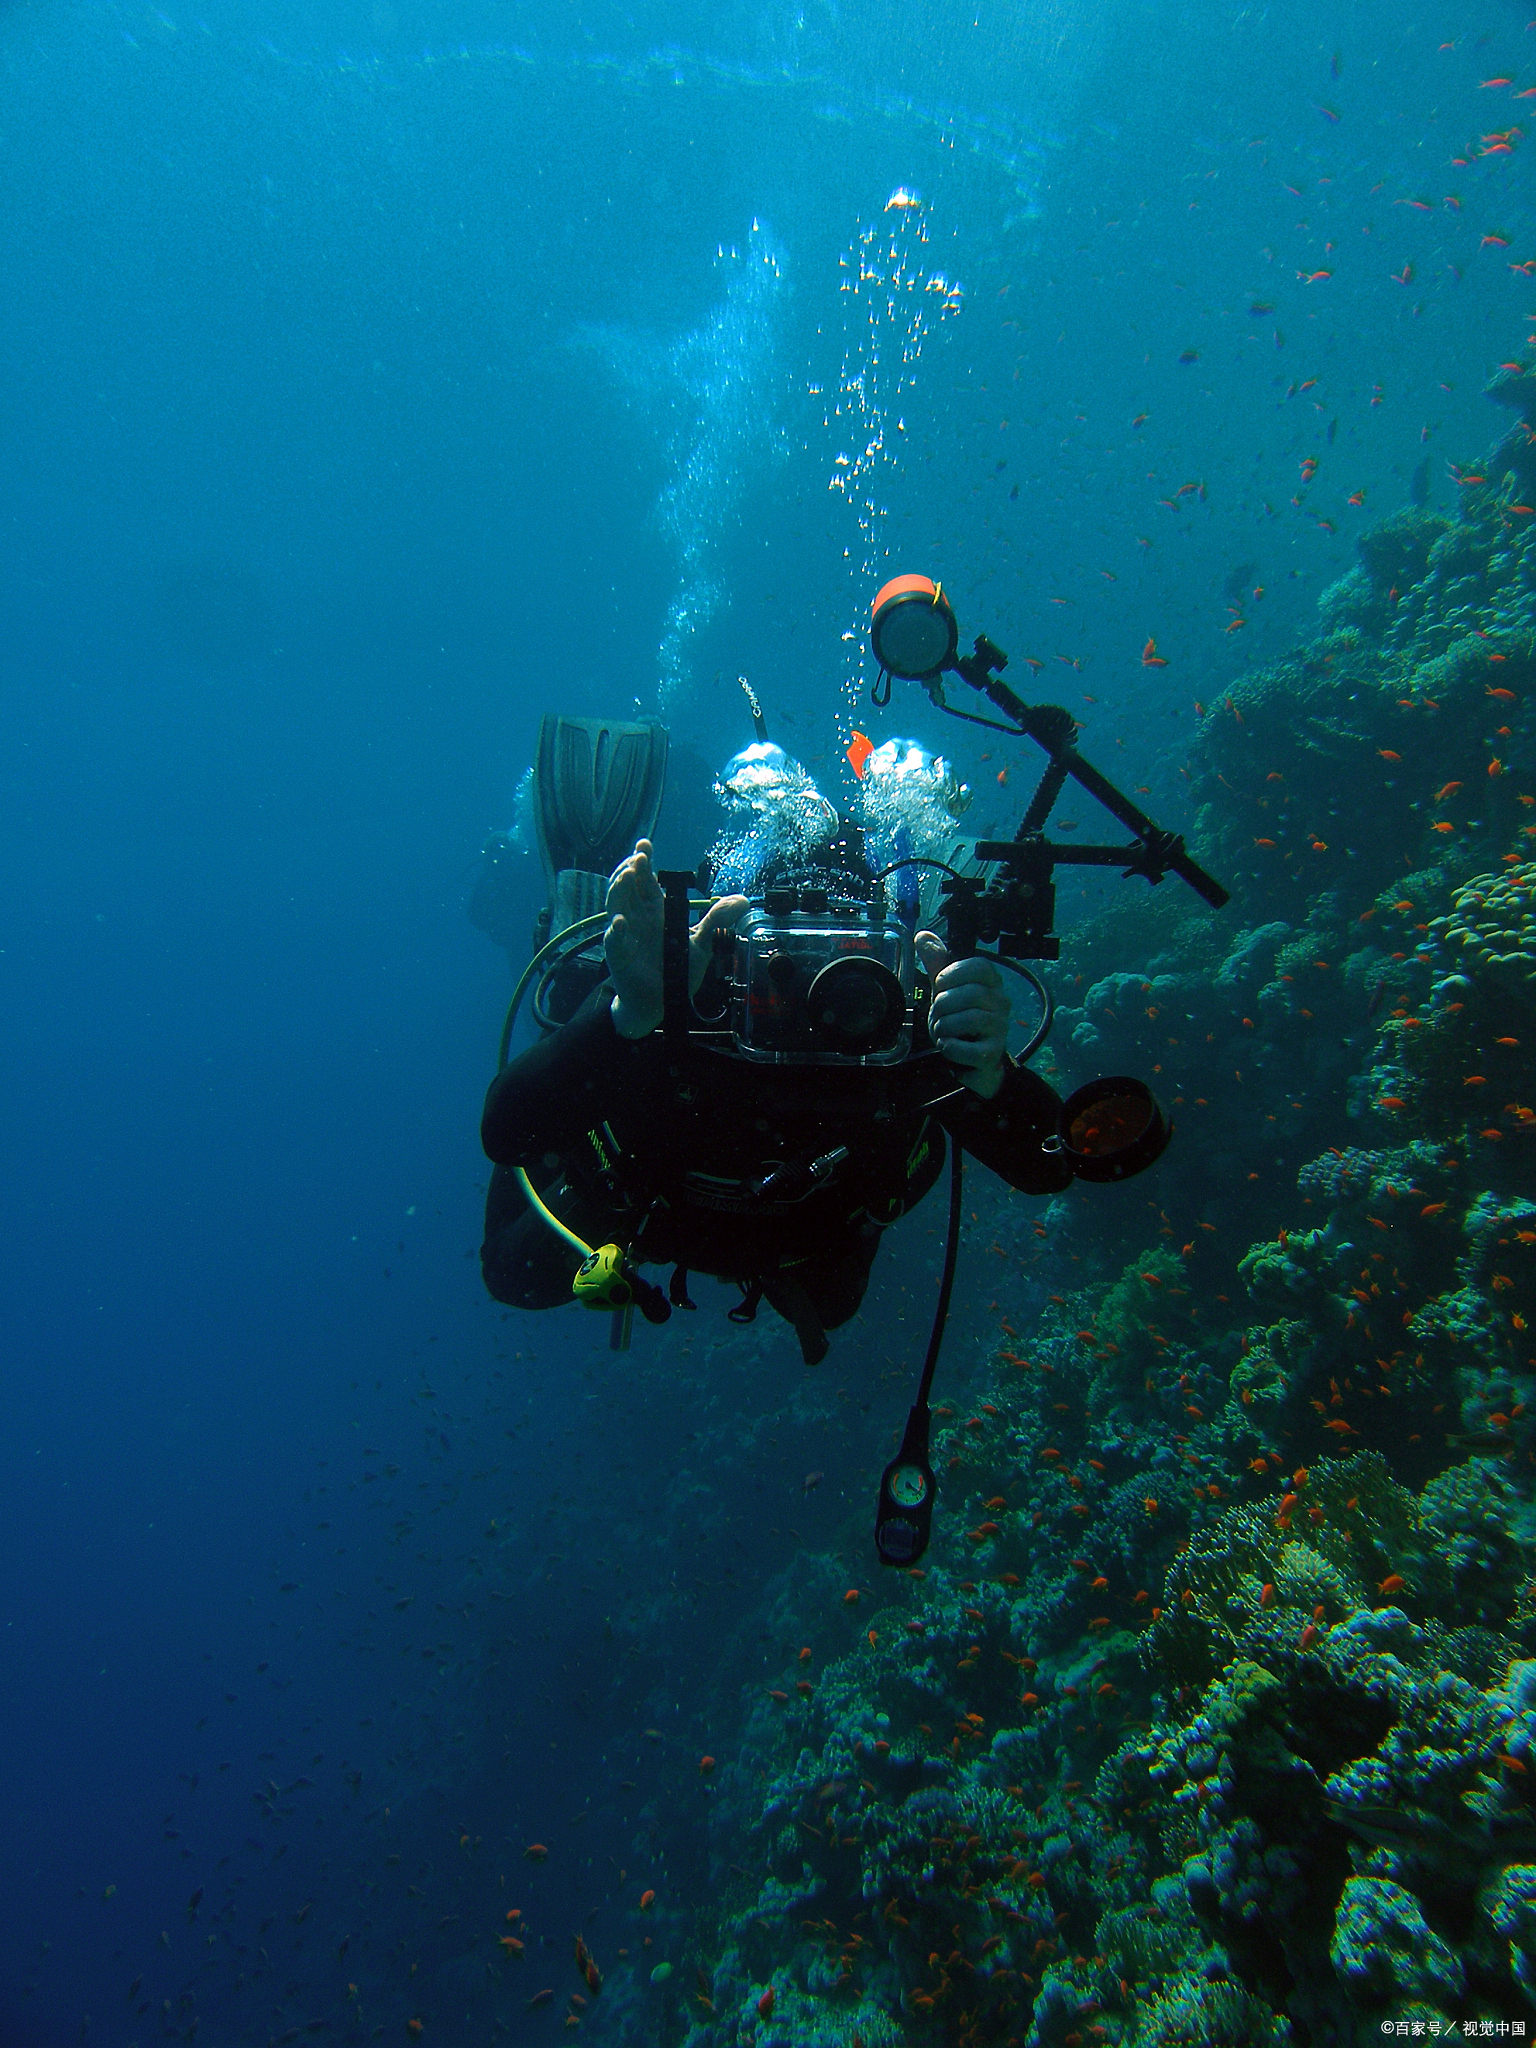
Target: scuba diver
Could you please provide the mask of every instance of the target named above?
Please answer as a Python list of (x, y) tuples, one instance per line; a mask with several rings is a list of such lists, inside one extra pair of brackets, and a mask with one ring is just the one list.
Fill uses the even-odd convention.
[[(877, 1540), (884, 1562), (911, 1562), (924, 1548), (935, 1485), (927, 1465), (928, 1395), (952, 1282), (960, 1219), (960, 1159), (966, 1151), (1027, 1195), (1131, 1177), (1159, 1158), (1172, 1132), (1143, 1082), (1112, 1076), (1063, 1099), (1026, 1063), (1050, 1030), (1051, 996), (1022, 958), (1058, 958), (1051, 870), (1057, 861), (1115, 863), (1154, 882), (1176, 871), (1218, 904), (1226, 893), (1076, 752), (1068, 713), (1024, 704), (994, 675), (1007, 659), (987, 641), (957, 660), (954, 618), (938, 585), (910, 576), (885, 587), (875, 605), (875, 645), (887, 702), (890, 675), (914, 676), (944, 710), (940, 676), (958, 672), (1051, 758), (1014, 840), (961, 839), (956, 823), (970, 796), (944, 761), (910, 740), (875, 744), (857, 733), (847, 755), (860, 787), (853, 817), (841, 818), (802, 766), (769, 740), (760, 707), (743, 680), (758, 737), (723, 770), (715, 792), (734, 815), (697, 875), (657, 869), (652, 853), (668, 747), (660, 726), (545, 717), (533, 789), (542, 855), (554, 878), (547, 938), (522, 978), (503, 1035), (503, 1062), (485, 1098), (481, 1140), (493, 1166), (481, 1260), (486, 1287), (499, 1302), (537, 1310), (575, 1299), (614, 1311), (614, 1345), (626, 1344), (633, 1307), (654, 1323), (691, 1307), (690, 1275), (710, 1275), (738, 1290), (730, 1319), (750, 1323), (764, 1301), (792, 1326), (808, 1365), (860, 1308), (883, 1233), (933, 1189), (950, 1157), (949, 1237), (932, 1340), (901, 1454), (884, 1475)], [(1137, 834), (1131, 848), (1055, 847), (1041, 827), (1070, 774)], [(1040, 1020), (1017, 1058), (1007, 1050), (1012, 1007), (1002, 968), (1034, 988)], [(542, 1039), (506, 1061), (518, 1004), (530, 984)], [(639, 1270), (671, 1266), (665, 1293)]]
[[(1057, 1133), (1061, 1101), (1043, 1080), (1005, 1054), (1011, 1005), (996, 967), (981, 958), (948, 962), (937, 934), (917, 934), (916, 949), (933, 980), (927, 1027), (935, 1050), (956, 1068), (963, 1086), (939, 1085), (926, 1065), (730, 1066), (689, 1072), (663, 1034), (663, 891), (653, 868), (651, 841), (642, 839), (613, 875), (607, 891), (606, 978), (554, 1037), (523, 1052), (491, 1083), (482, 1124), (484, 1151), (495, 1162), (481, 1265), (492, 1296), (522, 1308), (548, 1308), (570, 1300), (580, 1258), (523, 1197), (513, 1168), (543, 1179), (539, 1192), (562, 1221), (587, 1240), (625, 1239), (631, 1262), (674, 1265), (669, 1299), (685, 1306), (690, 1269), (737, 1283), (742, 1293), (732, 1318), (750, 1321), (763, 1298), (793, 1325), (808, 1365), (826, 1355), (827, 1335), (859, 1309), (882, 1231), (926, 1195), (943, 1170), (946, 1131), (1020, 1191), (1042, 1195), (1066, 1188), (1073, 1175), (1044, 1144)], [(747, 897), (719, 898), (689, 933), (691, 992), (697, 1002), (710, 984), (716, 936), (734, 937), (751, 912)]]
[[(665, 740), (658, 728), (600, 725), (545, 719), (534, 788), (541, 842), (557, 876), (552, 922), (564, 929), (602, 900), (604, 977), (557, 1032), (504, 1066), (487, 1095), (481, 1139), (494, 1164), (481, 1269), (495, 1299), (536, 1310), (570, 1301), (581, 1254), (551, 1230), (517, 1177), (522, 1168), (549, 1210), (582, 1240), (625, 1242), (630, 1263), (672, 1265), (671, 1305), (685, 1303), (690, 1270), (737, 1284), (736, 1320), (752, 1320), (762, 1299), (793, 1325), (807, 1364), (825, 1356), (828, 1336), (859, 1309), (882, 1232), (926, 1194), (943, 1171), (947, 1132), (1024, 1193), (1053, 1194), (1073, 1178), (1053, 1149), (1061, 1098), (1029, 1068), (1007, 1059), (1010, 1003), (997, 967), (981, 957), (950, 962), (935, 932), (902, 933), (890, 947), (897, 966), (904, 951), (931, 980), (925, 1035), (955, 1075), (941, 1078), (929, 1061), (807, 1047), (808, 1061), (680, 1061), (663, 1031), (664, 893), (655, 872), (651, 839), (640, 836), (609, 877), (574, 881), (570, 861), (593, 859), (598, 831), (653, 824), (662, 777), (646, 770)], [(743, 926), (761, 954), (766, 920), (733, 885), (754, 886), (772, 914), (801, 921), (790, 942), (806, 957), (828, 919), (851, 911), (867, 925), (872, 891), (861, 840), (920, 841), (925, 850), (970, 794), (913, 742), (854, 749), (865, 825), (848, 824), (765, 732), (725, 767), (716, 790), (743, 829), (721, 835), (708, 864), (719, 895), (688, 934), (690, 998), (700, 1015), (723, 1009), (715, 949), (732, 947)], [(845, 997), (851, 1027), (888, 985)], [(894, 878), (909, 920), (917, 902), (908, 865)], [(785, 949), (766, 964), (783, 979)]]

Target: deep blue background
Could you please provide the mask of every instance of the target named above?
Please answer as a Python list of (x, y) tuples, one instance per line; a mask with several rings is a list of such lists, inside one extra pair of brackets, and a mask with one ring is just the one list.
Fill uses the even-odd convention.
[[(934, 262), (966, 285), (966, 307), (925, 346), (885, 538), (895, 566), (938, 567), (958, 602), (1089, 720), (1089, 740), (1179, 818), (1177, 766), (1194, 699), (1302, 628), (1363, 520), (1397, 505), (1426, 453), (1441, 503), (1499, 424), (1476, 394), (1536, 303), (1530, 209), (1519, 157), (1450, 162), (1522, 111), (1482, 78), (1536, 79), (1522, 8), (1485, 0), (1408, 23), (1389, 5), (1065, 4), (1018, 23), (1004, 6), (576, 7), (561, 5), (20, 5), (0, 8), (0, 1146), (0, 1729), (9, 1766), (0, 1875), (0, 2037), (21, 2044), (147, 2038), (187, 1985), (231, 2044), (343, 2007), (389, 1806), (517, 1842), (570, 1817), (661, 1696), (598, 1710), (607, 1529), (675, 1471), (678, 1437), (708, 1390), (665, 1332), (625, 1371), (576, 1320), (512, 1327), (478, 1290), (478, 1119), (507, 965), (463, 916), (470, 866), (487, 827), (503, 825), (542, 710), (655, 708), (658, 648), (685, 538), (657, 507), (692, 450), (723, 452), (730, 488), (681, 498), (724, 592), (672, 711), (678, 739), (712, 761), (745, 738), (733, 677), (744, 668), (831, 786), (845, 729), (859, 534), (826, 482), (845, 435), (823, 418), (846, 339), (837, 260), (900, 182), (924, 193)], [(745, 424), (698, 381), (757, 217), (783, 269), (731, 363), (756, 395)], [(490, 1608), (460, 1602), (477, 1554), (553, 1514), (566, 1564)], [(274, 1996), (236, 1996), (231, 1940), (199, 1952), (232, 1876), (273, 1915)], [(363, 1986), (369, 2026), (412, 2010), (405, 1949), (379, 1933)], [(684, 1693), (712, 1642), (657, 1595), (651, 1646)], [(769, 1416), (800, 1369), (770, 1341), (731, 1395)], [(745, 1627), (776, 1556), (751, 1546), (715, 1620)], [(1266, 593), (1235, 640), (1221, 585), (1242, 564)], [(833, 1481), (871, 1467), (882, 1415), (849, 1431)], [(872, 1379), (877, 1340), (849, 1334), (839, 1385)], [(964, 735), (954, 751), (988, 797), (995, 765)], [(274, 1824), (251, 1795), (308, 1776)], [(561, 1879), (573, 1923), (596, 1881)], [(493, 1698), (486, 1667), (510, 1654), (516, 1676)], [(634, 1861), (617, 1819), (602, 1853)], [(1307, 453), (1324, 468), (1293, 505)], [(1152, 633), (1171, 667), (1140, 667)]]

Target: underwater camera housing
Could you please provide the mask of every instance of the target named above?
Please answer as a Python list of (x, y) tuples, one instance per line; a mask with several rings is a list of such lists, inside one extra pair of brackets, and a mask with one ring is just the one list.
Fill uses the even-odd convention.
[(770, 890), (742, 921), (730, 946), (726, 1015), (736, 1051), (747, 1060), (772, 1064), (894, 1065), (906, 1060), (914, 1046), (914, 965), (910, 934), (898, 923), (878, 918), (868, 905), (833, 901), (824, 888), (804, 886)]

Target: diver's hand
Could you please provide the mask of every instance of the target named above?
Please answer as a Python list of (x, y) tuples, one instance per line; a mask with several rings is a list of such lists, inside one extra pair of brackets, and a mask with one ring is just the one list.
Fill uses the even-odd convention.
[(751, 907), (745, 895), (733, 895), (719, 898), (712, 903), (699, 923), (690, 929), (690, 995), (696, 995), (710, 964), (714, 936), (717, 931), (733, 933)]
[(914, 942), (934, 988), (929, 1014), (929, 1032), (938, 1051), (961, 1071), (965, 1086), (984, 1099), (992, 1099), (1002, 1087), (1006, 1069), (1006, 1049), (1011, 1007), (997, 966), (978, 956), (950, 962), (940, 939), (931, 932), (918, 932)]
[[(620, 1036), (636, 1040), (647, 1036), (662, 1022), (664, 894), (652, 868), (652, 843), (643, 838), (610, 878), (605, 906), (610, 920), (604, 935), (605, 956), (615, 992), (613, 1023)], [(713, 936), (716, 929), (733, 930), (748, 910), (746, 897), (725, 897), (713, 904), (690, 934), (690, 993), (696, 992), (708, 967)]]
[(612, 1014), (616, 1031), (625, 1038), (641, 1038), (655, 1028), (662, 1015), (662, 949), (664, 894), (652, 868), (652, 842), (643, 838), (610, 877), (605, 903), (609, 921), (604, 933), (604, 953), (615, 994)]

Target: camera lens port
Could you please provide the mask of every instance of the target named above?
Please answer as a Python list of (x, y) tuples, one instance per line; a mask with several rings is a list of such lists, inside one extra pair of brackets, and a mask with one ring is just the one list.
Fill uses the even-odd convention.
[(897, 976), (881, 962), (866, 955), (852, 955), (829, 963), (816, 974), (806, 995), (807, 1016), (817, 1041), (827, 1051), (848, 1056), (867, 1056), (894, 1046), (906, 1021), (906, 997)]

